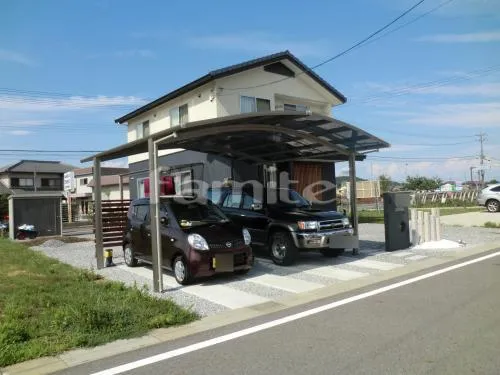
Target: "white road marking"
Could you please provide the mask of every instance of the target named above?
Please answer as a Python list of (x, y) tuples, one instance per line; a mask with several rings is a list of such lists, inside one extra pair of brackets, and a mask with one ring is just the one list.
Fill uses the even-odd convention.
[[(256, 295), (242, 291), (222, 285), (202, 285), (180, 286), (173, 277), (163, 274), (164, 286), (174, 288), (178, 288), (178, 290), (226, 307), (233, 309), (250, 306), (262, 303), (268, 302), (269, 299)], [(152, 270), (144, 267), (133, 267), (119, 266), (127, 271), (142, 277), (152, 280), (153, 278)]]
[(389, 254), (392, 256), (399, 257), (403, 257), (414, 254), (413, 252), (409, 251), (398, 251), (400, 252), (396, 252)]
[(405, 265), (372, 260), (366, 259), (362, 259), (351, 261), (353, 259), (346, 257), (342, 257), (342, 260), (346, 261), (346, 264), (362, 268), (366, 268), (378, 270), (390, 270), (401, 267)]
[(477, 263), (500, 255), (500, 251), (471, 260), (415, 277), (383, 287), (333, 302), (314, 308), (287, 316), (238, 331), (203, 341), (183, 347), (162, 353), (91, 374), (92, 375), (116, 375), (165, 360), (180, 356), (236, 339), (269, 329), (330, 310), (334, 309), (341, 306), (377, 295), (408, 285)]
[(322, 277), (335, 279), (345, 281), (356, 279), (361, 277), (368, 276), (369, 274), (361, 272), (349, 270), (344, 269), (333, 266), (325, 266), (323, 267), (319, 267), (303, 271), (304, 273)]
[(324, 287), (324, 285), (307, 281), (284, 276), (280, 276), (269, 274), (262, 275), (245, 279), (245, 281), (259, 284), (265, 286), (280, 289), (288, 292), (295, 293), (300, 293), (309, 291), (317, 289)]
[(419, 260), (421, 260), (429, 257), (425, 256), (426, 255), (414, 255), (414, 256), (406, 258), (408, 260), (414, 261)]

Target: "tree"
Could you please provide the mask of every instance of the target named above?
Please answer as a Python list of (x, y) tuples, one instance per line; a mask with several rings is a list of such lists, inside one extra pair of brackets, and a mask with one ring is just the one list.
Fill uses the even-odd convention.
[(380, 189), (380, 193), (382, 194), (389, 191), (391, 186), (392, 182), (389, 176), (383, 174), (379, 176)]
[(422, 176), (408, 176), (404, 185), (404, 189), (412, 191), (419, 190), (435, 190), (439, 188), (442, 184), (442, 180), (437, 177), (429, 178)]
[(493, 180), (489, 181), (489, 184), (495, 184), (499, 183), (499, 181), (495, 179), (491, 179)]

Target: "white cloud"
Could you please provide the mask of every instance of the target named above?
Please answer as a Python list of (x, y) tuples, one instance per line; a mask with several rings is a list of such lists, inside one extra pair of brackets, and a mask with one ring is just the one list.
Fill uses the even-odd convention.
[(152, 58), (157, 55), (151, 50), (147, 49), (128, 49), (126, 50), (120, 50), (100, 53), (92, 54), (87, 57), (91, 59), (104, 58)]
[(403, 121), (407, 123), (418, 124), (432, 126), (449, 126), (467, 128), (479, 128), (488, 127), (497, 128), (500, 121), (500, 102), (488, 102), (486, 103), (443, 104), (431, 106), (426, 106)]
[(2, 49), (0, 49), (0, 61), (2, 60), (4, 61), (16, 63), (27, 66), (32, 66), (36, 65), (35, 61), (24, 55), (20, 53), (13, 51)]
[(11, 130), (13, 131), (9, 131), (8, 134), (18, 136), (23, 136), (28, 135), (33, 133), (31, 131), (23, 130)]
[(31, 119), (29, 120), (0, 120), (0, 125), (4, 125), (15, 126), (23, 127), (40, 126), (50, 124), (55, 122), (53, 121), (37, 119)]
[[(382, 92), (389, 95), (414, 94), (426, 95), (431, 94), (436, 95), (459, 96), (469, 96), (467, 95), (490, 97), (500, 97), (500, 83), (483, 83), (458, 85), (450, 84), (420, 85), (394, 85), (375, 83), (368, 83), (367, 86), (373, 90)], [(380, 97), (380, 100), (387, 100)]]
[(0, 109), (15, 111), (49, 111), (74, 110), (106, 108), (125, 106), (137, 106), (145, 104), (145, 100), (141, 98), (133, 96), (97, 96), (91, 97), (73, 96), (65, 98), (46, 98), (40, 99), (27, 96), (0, 95)]
[(249, 33), (230, 34), (208, 35), (194, 37), (188, 38), (188, 43), (194, 47), (204, 49), (216, 49), (235, 50), (260, 54), (273, 53), (278, 51), (289, 50), (293, 53), (300, 56), (311, 56), (322, 57), (328, 54), (328, 47), (329, 43), (322, 39), (305, 41), (301, 41), (296, 39), (285, 39), (274, 34), (261, 32), (247, 32)]
[(500, 31), (493, 31), (489, 32), (478, 32), (474, 33), (452, 34), (439, 34), (423, 36), (416, 39), (418, 41), (432, 42), (439, 43), (475, 43), (496, 42), (500, 42)]

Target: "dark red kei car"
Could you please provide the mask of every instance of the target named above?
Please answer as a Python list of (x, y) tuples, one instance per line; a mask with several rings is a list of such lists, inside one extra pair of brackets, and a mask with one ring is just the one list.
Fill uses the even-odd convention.
[[(251, 269), (253, 262), (252, 250), (250, 246), (251, 238), (248, 230), (231, 222), (220, 209), (209, 201), (202, 201), (189, 197), (167, 197), (160, 200), (160, 215), (162, 243), (162, 264), (165, 269), (172, 270), (177, 282), (184, 285), (190, 283), (196, 278), (212, 276), (217, 273), (230, 272), (242, 274), (246, 273)], [(137, 266), (139, 260), (148, 263), (152, 263), (152, 253), (150, 217), (150, 203), (148, 198), (133, 200), (129, 209), (127, 221), (127, 228), (124, 236), (123, 245), (125, 262), (129, 267)]]

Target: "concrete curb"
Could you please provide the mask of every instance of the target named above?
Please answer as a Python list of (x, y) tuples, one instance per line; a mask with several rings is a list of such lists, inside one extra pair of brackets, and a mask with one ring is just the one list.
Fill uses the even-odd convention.
[(229, 310), (222, 313), (210, 316), (183, 326), (157, 329), (142, 337), (120, 340), (92, 348), (72, 350), (53, 357), (45, 357), (24, 362), (0, 369), (0, 375), (44, 375), (90, 362), (161, 343), (170, 341), (269, 314), (328, 298), (385, 281), (456, 261), (500, 248), (500, 242), (497, 243), (485, 244), (472, 247), (446, 251), (444, 259), (432, 258), (361, 279), (341, 283), (274, 301), (239, 309)]

